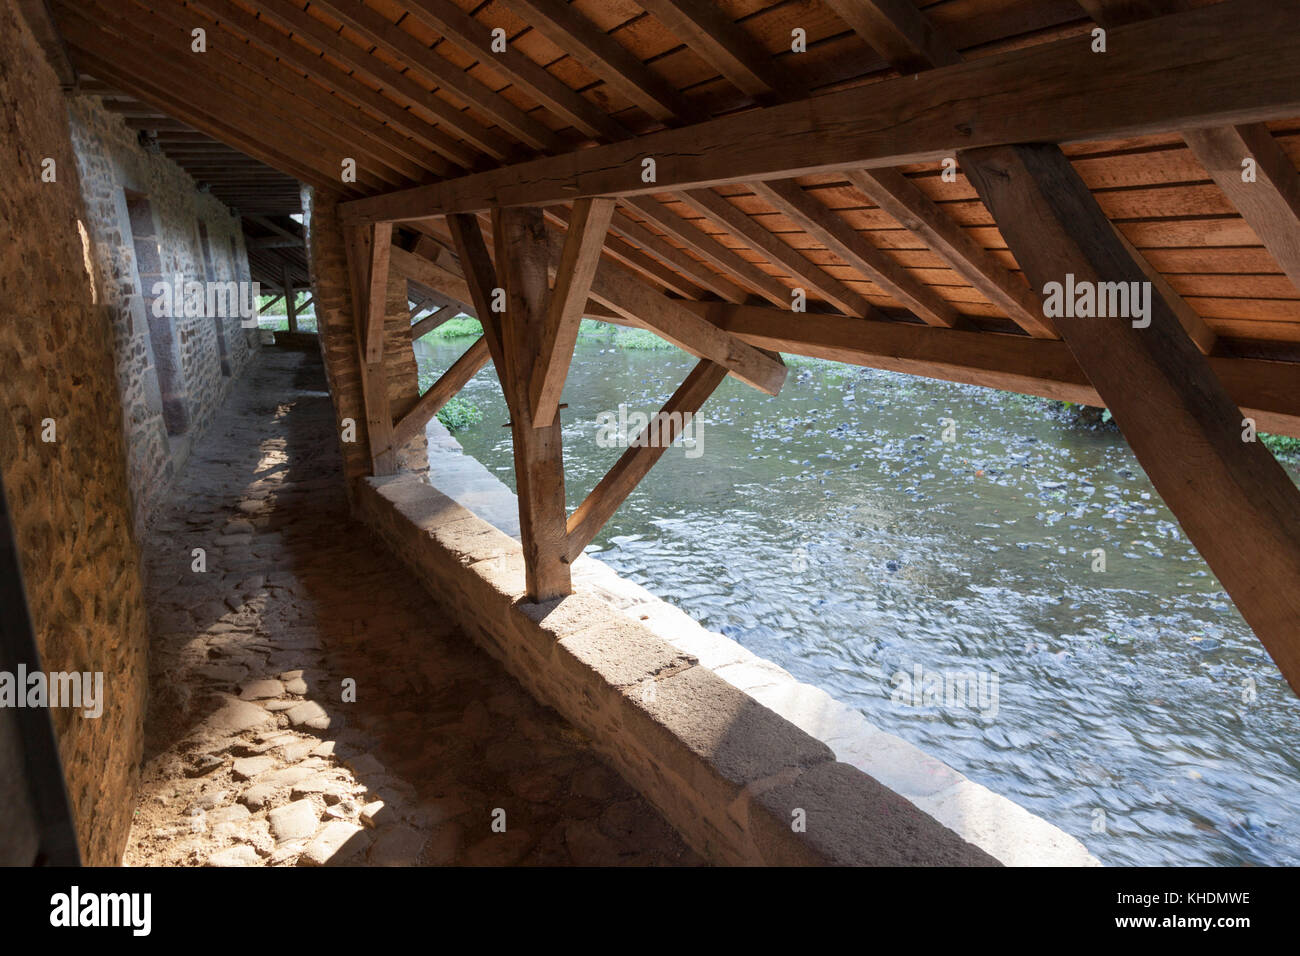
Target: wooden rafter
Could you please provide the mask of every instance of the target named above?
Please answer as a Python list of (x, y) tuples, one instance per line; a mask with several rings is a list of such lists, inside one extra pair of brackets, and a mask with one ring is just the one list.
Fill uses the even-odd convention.
[(965, 322), (955, 308), (931, 288), (918, 280), (885, 252), (875, 247), (835, 212), (807, 193), (794, 180), (777, 180), (752, 184), (755, 192), (768, 203), (792, 219), (845, 262), (869, 277), (928, 324), (960, 328)]
[[(1286, 118), (1300, 112), (1300, 37), (1292, 28), (1291, 6), (1255, 0), (1229, 0), (1212, 6), (1113, 30), (1104, 71), (1087, 45), (1069, 38), (815, 98), (813, 107), (801, 101), (733, 115), (557, 157), (543, 158), (434, 185), (343, 204), (349, 221), (410, 219), (507, 205), (567, 202), (584, 197), (633, 195), (858, 167), (870, 168), (940, 160), (956, 149), (1034, 140), (1060, 143), (1167, 132), (1210, 125)], [(646, 156), (673, 157), (659, 165), (655, 184), (642, 181), (640, 159)]]
[[(176, 90), (174, 96), (232, 124), (238, 119), (251, 132), (236, 142), (217, 137), (250, 155), (249, 142), (274, 141), (278, 150), (292, 152), (298, 163), (316, 168), (324, 180), (340, 184), (341, 159), (349, 154), (353, 146), (331, 116), (287, 104), (262, 77), (240, 71), (224, 70), (204, 57), (195, 57), (189, 50), (189, 35), (179, 30), (151, 29), (153, 19), (146, 15), (134, 20), (119, 16), (105, 7), (80, 5), (76, 9), (59, 0), (60, 24), (71, 47), (117, 62), (128, 60), (139, 73), (149, 74), (157, 87)], [(407, 181), (379, 166), (358, 168), (357, 184), (369, 190), (384, 189)], [(174, 76), (186, 75), (184, 90), (175, 89)]]
[(911, 0), (825, 0), (849, 26), (882, 55), (901, 73), (909, 73), (934, 67), (954, 64), (960, 61), (960, 54), (938, 32)]
[(362, 129), (368, 128), (367, 111), (379, 117), (394, 130), (410, 137), (410, 146), (402, 147), (403, 136), (394, 137), (390, 143), (395, 149), (405, 149), (408, 157), (424, 163), (439, 175), (451, 175), (472, 165), (477, 155), (462, 143), (363, 83), (352, 75), (228, 0), (186, 0), (189, 5), (220, 21), (223, 28), (231, 29), (247, 40), (243, 52), (237, 44), (223, 48), (251, 69), (269, 72), (273, 69), (266, 61), (277, 59), (319, 81), (349, 104), (356, 104), (348, 113)]
[(370, 42), (392, 53), (414, 73), (461, 98), (510, 133), (534, 148), (549, 151), (559, 151), (565, 143), (547, 127), (512, 104), (506, 98), (469, 76), (436, 51), (432, 51), (406, 31), (363, 3), (338, 0), (313, 0), (313, 7), (321, 9)]
[[(640, 223), (633, 220), (620, 210), (616, 210), (610, 228), (647, 252), (657, 257), (694, 282), (725, 300), (738, 303), (745, 301), (747, 296), (744, 290), (728, 278), (710, 269), (672, 245)], [(638, 267), (636, 263), (628, 263)]]
[(790, 305), (790, 290), (781, 282), (725, 246), (707, 233), (649, 197), (634, 197), (624, 200), (625, 204), (666, 232), (673, 236), (706, 261), (718, 267), (724, 274), (737, 277), (775, 305)]
[(796, 95), (803, 92), (797, 82), (785, 72), (778, 70), (767, 52), (717, 5), (689, 0), (640, 0), (640, 5), (656, 17), (677, 36), (681, 38), (734, 85), (751, 96), (762, 97), (779, 88)]
[[(787, 270), (798, 285), (809, 289), (848, 315), (878, 318), (879, 314), (869, 301), (793, 248), (715, 191), (710, 189), (688, 190), (680, 194), (682, 201), (743, 241), (769, 261)], [(789, 306), (788, 297), (781, 305)]]
[[(1300, 291), (1300, 173), (1264, 124), (1243, 125), (1184, 131), (1184, 138), (1197, 158), (1260, 239), (1295, 287)], [(1253, 178), (1247, 181), (1243, 162), (1253, 161)]]
[(615, 140), (627, 137), (628, 131), (612, 117), (529, 58), (508, 45), (504, 52), (493, 49), (491, 31), (449, 0), (405, 0), (413, 16), (471, 55), (477, 56), (539, 103), (570, 122), (585, 134)]
[(847, 173), (849, 181), (935, 251), (960, 274), (1029, 334), (1038, 337), (1052, 338), (1056, 335), (1048, 321), (1044, 319), (1040, 299), (1028, 286), (967, 234), (965, 230), (897, 170), (882, 168), (874, 170), (854, 170)]
[(656, 119), (663, 120), (692, 116), (695, 111), (675, 87), (645, 65), (614, 38), (600, 30), (564, 0), (504, 0), (526, 22)]
[[(427, 90), (411, 77), (374, 56), (365, 48), (349, 40), (306, 11), (285, 2), (260, 8), (262, 17), (276, 23), (311, 43), (346, 65), (359, 76), (381, 88), (386, 89), (401, 101), (435, 117), (436, 122), (477, 149), (498, 160), (507, 159), (517, 150), (505, 136), (482, 125), (446, 100)], [(470, 168), (477, 163), (477, 155), (462, 149), (448, 159)]]

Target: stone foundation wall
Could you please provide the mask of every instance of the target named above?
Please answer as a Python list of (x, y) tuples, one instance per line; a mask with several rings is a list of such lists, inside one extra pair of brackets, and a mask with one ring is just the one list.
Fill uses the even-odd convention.
[[(147, 636), (124, 437), (138, 424), (123, 416), (114, 345), (119, 313), (99, 278), (85, 231), (88, 220), (70, 134), (67, 104), (56, 77), (11, 0), (0, 0), (0, 154), (6, 158), (0, 182), (0, 393), (0, 462), (44, 671), (102, 672), (105, 701), (101, 717), (90, 719), (74, 708), (50, 709), (62, 756), (84, 861), (98, 865), (117, 864), (125, 845), (138, 780), (146, 696)], [(54, 160), (55, 182), (42, 182), (45, 159)]]
[(414, 475), (364, 479), (358, 486), (358, 515), (418, 575), (455, 621), (496, 657), (538, 699), (550, 705), (586, 734), (617, 770), (663, 813), (693, 848), (714, 862), (755, 865), (858, 864), (871, 865), (993, 865), (996, 860), (875, 779), (844, 763), (824, 744), (578, 584), (575, 595), (545, 604), (525, 604), (520, 545)]
[(186, 281), (248, 281), (249, 273), (239, 217), (211, 195), (199, 192), (196, 183), (176, 164), (141, 143), (139, 132), (127, 127), (121, 116), (107, 111), (97, 96), (65, 98), (94, 258), (99, 274), (100, 300), (111, 316), (118, 382), (125, 413), (128, 466), (138, 527), (166, 492), (194, 442), (201, 435), (258, 348), (256, 329), (243, 330), (239, 316), (218, 317), (155, 316), (153, 288), (157, 282), (174, 283), (177, 273)]

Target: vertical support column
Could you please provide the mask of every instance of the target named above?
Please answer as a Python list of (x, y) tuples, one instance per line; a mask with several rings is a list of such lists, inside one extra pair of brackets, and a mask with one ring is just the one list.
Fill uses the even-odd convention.
[[(393, 420), (389, 399), (387, 377), (382, 350), (382, 323), (378, 332), (372, 331), (371, 322), (383, 322), (382, 300), (376, 314), (371, 302), (372, 274), (371, 267), (375, 230), (373, 226), (349, 226), (344, 229), (346, 251), (350, 277), (357, 358), (361, 374), (362, 396), (366, 420), (366, 429), (371, 461), (371, 473), (376, 476), (393, 474), (396, 470), (396, 458), (392, 445)], [(370, 347), (377, 334), (379, 348)]]
[(288, 327), (289, 333), (297, 333), (298, 329), (294, 289), (289, 265), (285, 264), (282, 268), (282, 283), (286, 304)]
[(510, 208), (494, 212), (493, 234), (498, 278), (506, 292), (506, 310), (502, 327), (502, 352), (506, 367), (498, 371), (510, 410), (522, 543), (526, 569), (526, 589), (529, 600), (541, 603), (573, 592), (566, 545), (566, 513), (560, 420), (557, 414), (549, 424), (534, 428), (530, 399), (533, 359), (543, 348), (549, 297), (549, 238), (540, 208)]

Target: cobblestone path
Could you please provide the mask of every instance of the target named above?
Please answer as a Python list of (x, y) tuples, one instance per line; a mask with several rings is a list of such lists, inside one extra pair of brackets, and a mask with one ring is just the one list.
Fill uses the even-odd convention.
[(318, 352), (279, 347), (264, 349), (194, 452), (144, 540), (153, 638), (144, 776), (124, 863), (131, 865), (662, 865), (700, 862), (654, 810), (594, 754), (584, 737), (550, 710), (534, 702), (498, 664), (451, 627), (415, 578), (348, 517), (331, 412)]

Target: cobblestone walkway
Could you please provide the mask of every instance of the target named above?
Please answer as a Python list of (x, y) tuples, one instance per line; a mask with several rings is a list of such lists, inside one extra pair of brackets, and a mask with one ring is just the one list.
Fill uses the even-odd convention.
[(348, 517), (330, 407), (318, 353), (270, 347), (242, 380), (192, 457), (144, 541), (153, 642), (143, 784), (124, 862), (129, 865), (697, 864), (698, 859), (653, 809), (595, 755), (584, 738), (552, 711), (534, 702), (498, 664), (442, 622), (439, 609), (414, 578)]

